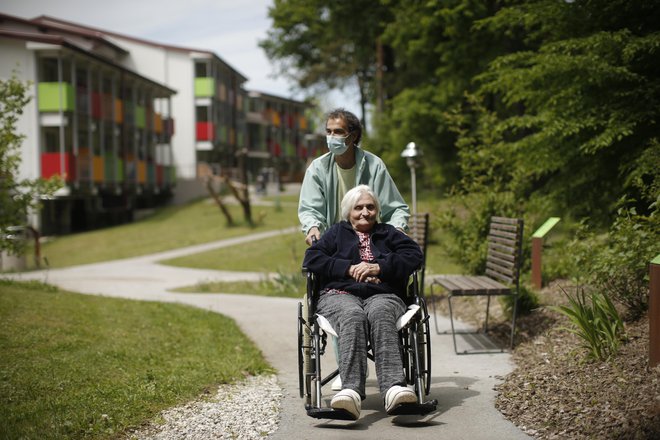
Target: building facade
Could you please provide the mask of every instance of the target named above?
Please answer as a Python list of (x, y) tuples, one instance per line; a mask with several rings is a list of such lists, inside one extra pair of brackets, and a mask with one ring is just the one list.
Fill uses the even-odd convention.
[(299, 178), (308, 155), (311, 127), (305, 114), (309, 107), (306, 103), (263, 93), (248, 93), (244, 88), (246, 77), (210, 51), (166, 45), (44, 16), (28, 20), (0, 14), (0, 77), (7, 78), (14, 74), (33, 85), (33, 98), (20, 121), (19, 132), (27, 135), (22, 152), (21, 176), (25, 178), (63, 176), (67, 186), (53, 199), (46, 201), (40, 217), (32, 222), (46, 234), (72, 232), (131, 220), (136, 209), (152, 207), (177, 197), (181, 200), (203, 195), (205, 190), (199, 180), (210, 174), (225, 175), (251, 184), (267, 168), (287, 180)]
[(14, 76), (29, 83), (32, 98), (18, 124), (18, 131), (26, 136), (21, 152), (20, 178), (61, 176), (65, 186), (54, 197), (43, 201), (43, 210), (40, 217), (31, 220), (46, 234), (62, 233), (129, 221), (136, 208), (157, 204), (171, 195), (175, 182), (171, 145), (174, 123), (170, 113), (173, 90), (122, 66), (119, 60), (127, 54), (123, 49), (97, 35), (83, 32), (47, 32), (51, 29), (25, 20), (3, 16), (0, 25), (0, 76), (7, 78)]

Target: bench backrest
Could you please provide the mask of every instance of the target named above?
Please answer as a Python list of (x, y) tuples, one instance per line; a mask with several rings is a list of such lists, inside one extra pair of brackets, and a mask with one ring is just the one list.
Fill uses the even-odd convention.
[(417, 242), (421, 249), (423, 254), (423, 261), (419, 273), (419, 278), (420, 290), (423, 295), (424, 291), (424, 279), (429, 233), (429, 213), (418, 213), (416, 214), (412, 214), (408, 222), (409, 229), (408, 234), (411, 238)]
[(497, 280), (513, 285), (518, 286), (519, 280), (522, 249), (522, 241), (524, 224), (522, 219), (499, 217), (491, 217), (490, 229), (488, 236), (488, 248), (486, 270), (486, 275)]

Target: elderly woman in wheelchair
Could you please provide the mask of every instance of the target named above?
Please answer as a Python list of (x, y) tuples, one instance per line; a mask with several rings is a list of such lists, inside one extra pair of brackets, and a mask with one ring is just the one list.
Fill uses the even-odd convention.
[[(358, 420), (361, 410), (361, 401), (366, 398), (365, 387), (369, 345), (372, 351), (379, 389), (388, 414), (423, 414), (435, 409), (435, 401), (425, 405), (418, 400), (422, 390), (407, 387), (411, 373), (417, 372), (418, 378), (431, 372), (419, 360), (425, 356), (415, 352), (416, 366), (409, 366), (411, 355), (403, 350), (401, 336), (397, 324), (407, 308), (403, 299), (408, 291), (409, 277), (423, 264), (423, 256), (418, 244), (404, 233), (390, 225), (378, 222), (379, 202), (372, 190), (366, 185), (360, 185), (348, 191), (341, 203), (342, 221), (332, 227), (306, 251), (303, 266), (316, 277), (318, 292), (307, 292), (313, 296), (311, 304), (313, 316), (300, 319), (306, 325), (317, 318), (328, 322), (338, 337), (339, 345), (338, 372), (342, 379), (342, 389), (332, 398), (329, 410), (320, 408), (320, 383), (317, 390), (309, 390), (315, 405), (308, 405), (308, 414), (313, 417)], [(308, 366), (313, 381), (320, 381), (320, 361)], [(320, 357), (319, 337), (315, 342), (312, 337), (308, 350), (312, 352), (312, 358)], [(428, 343), (428, 333), (420, 344), (415, 342), (414, 351), (420, 346)], [(318, 322), (308, 328), (311, 333), (318, 332)], [(303, 389), (303, 376), (301, 371), (301, 396)], [(424, 387), (419, 380), (417, 388)], [(414, 330), (416, 340), (419, 332)]]

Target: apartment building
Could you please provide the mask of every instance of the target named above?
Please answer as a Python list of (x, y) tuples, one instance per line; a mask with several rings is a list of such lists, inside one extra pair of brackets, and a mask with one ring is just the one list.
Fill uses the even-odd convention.
[(31, 84), (31, 100), (18, 123), (18, 131), (26, 136), (21, 152), (20, 178), (61, 176), (65, 185), (52, 199), (44, 200), (41, 215), (29, 220), (46, 234), (61, 233), (129, 221), (136, 208), (160, 203), (171, 195), (175, 181), (171, 144), (174, 124), (171, 114), (171, 97), (175, 94), (174, 90), (123, 66), (121, 61), (127, 54), (125, 50), (97, 34), (81, 31), (53, 32), (49, 27), (14, 17), (0, 15), (0, 76), (7, 79), (13, 75)]
[(247, 139), (249, 162), (249, 171), (253, 176), (267, 169), (277, 174), (283, 181), (301, 181), (309, 159), (317, 156), (322, 153), (325, 145), (325, 137), (315, 134), (314, 121), (305, 113), (312, 105), (266, 93), (255, 91), (249, 91), (247, 99)]
[(247, 78), (213, 52), (158, 43), (45, 16), (28, 20), (0, 14), (0, 77), (10, 77), (15, 65), (18, 78), (34, 83), (34, 98), (21, 121), (20, 132), (26, 134), (21, 172), (24, 177), (63, 175), (68, 186), (54, 199), (47, 201), (38, 223), (44, 233), (66, 233), (130, 220), (136, 209), (162, 204), (173, 197), (181, 200), (205, 194), (199, 179), (211, 172), (250, 182), (265, 168), (284, 174), (286, 179), (301, 178), (300, 168), (311, 151), (304, 139), (310, 139), (311, 128), (305, 114), (309, 107), (306, 103), (263, 93), (248, 94), (244, 87)]

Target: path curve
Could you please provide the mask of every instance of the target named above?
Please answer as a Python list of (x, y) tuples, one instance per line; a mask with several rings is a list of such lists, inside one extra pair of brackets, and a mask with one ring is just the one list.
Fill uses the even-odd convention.
[[(394, 439), (523, 439), (530, 438), (504, 418), (494, 407), (495, 392), (493, 388), (513, 367), (508, 354), (493, 354), (462, 356), (454, 355), (450, 336), (434, 334), (435, 323), (431, 322), (432, 362), (433, 371), (430, 398), (439, 400), (438, 411), (422, 418), (409, 416), (389, 417), (385, 414), (378, 394), (373, 367), (367, 383), (367, 398), (363, 403), (362, 417), (356, 422), (324, 421), (307, 417), (298, 394), (296, 324), (298, 299), (276, 298), (247, 295), (173, 293), (171, 289), (212, 280), (233, 281), (262, 279), (263, 273), (203, 270), (173, 267), (157, 264), (162, 260), (270, 237), (294, 231), (290, 228), (254, 234), (138, 257), (59, 269), (2, 275), (10, 278), (40, 280), (70, 291), (131, 299), (183, 303), (220, 313), (234, 319), (240, 327), (260, 348), (271, 365), (277, 369), (280, 383), (284, 390), (279, 427), (269, 440), (312, 439), (316, 440), (335, 439), (372, 438), (381, 440)], [(449, 328), (448, 319), (438, 316), (438, 328)], [(331, 354), (325, 356), (325, 362), (333, 362)], [(326, 399), (332, 392), (324, 389)]]

